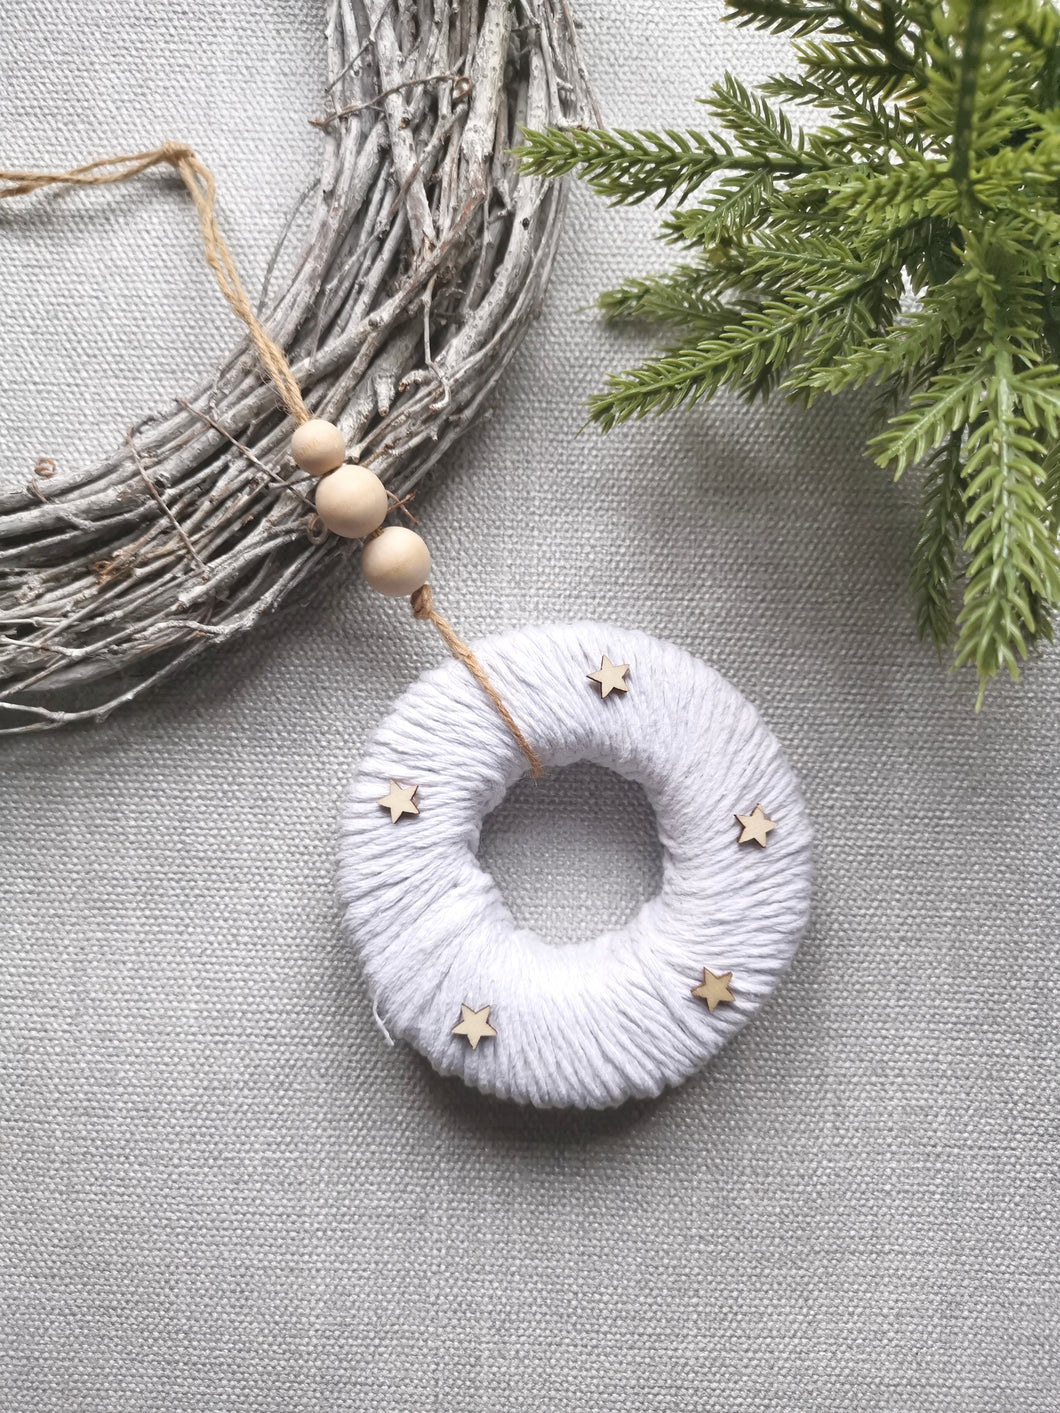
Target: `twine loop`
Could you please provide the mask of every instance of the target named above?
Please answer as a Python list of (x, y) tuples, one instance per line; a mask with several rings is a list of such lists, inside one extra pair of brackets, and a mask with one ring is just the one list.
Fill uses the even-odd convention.
[(276, 388), (284, 407), (299, 425), (309, 420), (310, 414), (284, 354), (257, 317), (242, 284), (232, 256), (218, 226), (215, 212), (216, 188), (213, 176), (188, 145), (170, 140), (151, 150), (105, 158), (55, 174), (18, 170), (0, 170), (0, 199), (27, 195), (53, 185), (89, 187), (122, 183), (159, 165), (170, 165), (180, 175), (196, 207), (203, 238), (205, 259), (227, 304), (247, 327), (263, 369)]

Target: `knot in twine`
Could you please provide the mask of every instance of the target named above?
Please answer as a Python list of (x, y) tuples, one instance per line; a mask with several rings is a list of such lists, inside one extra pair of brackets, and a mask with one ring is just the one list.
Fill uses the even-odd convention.
[[(215, 219), (216, 187), (213, 176), (188, 145), (170, 140), (151, 150), (100, 159), (62, 172), (50, 173), (16, 169), (0, 169), (0, 199), (29, 195), (51, 186), (92, 187), (122, 183), (160, 165), (171, 165), (185, 184), (198, 214), (206, 259), (222, 295), (249, 332), (264, 371), (275, 386), (282, 403), (297, 424), (308, 422), (311, 417), (284, 353), (258, 319), (243, 286), (231, 254)], [(463, 663), (487, 696), (526, 757), (534, 777), (542, 775), (542, 765), (474, 655), (445, 618), (433, 609), (430, 587), (425, 585), (410, 598), (415, 618), (433, 623), (452, 655)]]

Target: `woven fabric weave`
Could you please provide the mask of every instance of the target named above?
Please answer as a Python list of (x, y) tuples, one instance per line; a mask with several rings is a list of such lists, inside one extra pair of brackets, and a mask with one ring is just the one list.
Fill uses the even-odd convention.
[[(338, 801), (364, 742), (395, 696), (442, 651), (434, 633), (348, 576), (99, 730), (0, 743), (0, 1396), (5, 1413), (287, 1413), (438, 1408), (743, 1413), (1054, 1413), (1060, 1402), (1057, 870), (1060, 653), (1046, 654), (1019, 691), (999, 688), (976, 718), (971, 680), (949, 675), (912, 637), (905, 568), (914, 530), (913, 486), (896, 488), (862, 456), (864, 402), (748, 409), (730, 400), (609, 435), (575, 435), (602, 369), (635, 359), (641, 337), (606, 333), (584, 309), (600, 286), (663, 261), (651, 210), (610, 211), (578, 192), (549, 300), (492, 409), (414, 505), (434, 554), (437, 603), (468, 640), (521, 622), (601, 617), (671, 639), (714, 665), (758, 706), (797, 769), (816, 829), (815, 919), (790, 976), (757, 1020), (679, 1092), (598, 1116), (527, 1113), (486, 1101), (379, 1038), (339, 925), (332, 873)], [(172, 137), (188, 142), (216, 172), (222, 224), (251, 293), (289, 206), (316, 167), (323, 13), (307, 0), (239, 0), (210, 5), (64, 0), (9, 7), (0, 54), (0, 142), (5, 163), (54, 167)], [(68, 465), (117, 445), (128, 422), (193, 384), (234, 330), (202, 267), (195, 221), (175, 181), (70, 195), (0, 214), (0, 475), (24, 477), (39, 454)], [(525, 926), (582, 938), (622, 921), (658, 884), (654, 831), (642, 795), (604, 772), (580, 767), (513, 791), (488, 827), (484, 855)], [(787, 45), (717, 24), (717, 0), (581, 0), (585, 47), (607, 119), (627, 126), (706, 122), (693, 100), (727, 65), (752, 80), (782, 65)]]

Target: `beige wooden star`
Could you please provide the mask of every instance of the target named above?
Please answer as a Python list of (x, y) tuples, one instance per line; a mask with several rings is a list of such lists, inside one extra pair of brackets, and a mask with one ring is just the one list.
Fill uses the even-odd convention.
[(452, 1034), (464, 1036), (469, 1042), (472, 1049), (476, 1049), (480, 1040), (496, 1036), (497, 1032), (488, 1022), (491, 1007), (488, 1005), (477, 1011), (465, 1004), (461, 1004), (461, 1020), (453, 1027)]
[(735, 817), (742, 827), (737, 843), (741, 844), (752, 841), (765, 848), (768, 834), (777, 827), (775, 822), (769, 819), (759, 802), (748, 816), (736, 813)]
[(732, 977), (731, 971), (718, 976), (704, 967), (702, 984), (692, 988), (691, 994), (695, 997), (706, 1001), (710, 1012), (713, 1013), (718, 1005), (724, 1002), (732, 1003), (735, 999), (729, 987)]
[(624, 679), (629, 670), (629, 664), (614, 665), (608, 657), (604, 654), (599, 671), (587, 673), (588, 678), (598, 683), (601, 689), (601, 697), (606, 698), (612, 690), (628, 692), (628, 686)]
[(396, 823), (403, 814), (418, 815), (418, 807), (414, 802), (414, 798), (418, 789), (418, 784), (407, 787), (400, 786), (395, 780), (389, 779), (389, 792), (377, 802), (381, 808), (389, 809), (392, 823)]

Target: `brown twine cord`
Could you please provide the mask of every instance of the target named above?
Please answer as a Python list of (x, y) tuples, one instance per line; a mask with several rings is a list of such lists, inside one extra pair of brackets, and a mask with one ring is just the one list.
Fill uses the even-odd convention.
[[(0, 199), (28, 195), (50, 186), (94, 187), (125, 182), (158, 165), (168, 164), (178, 172), (189, 192), (199, 217), (207, 262), (227, 303), (248, 328), (266, 375), (273, 381), (287, 410), (299, 426), (311, 418), (282, 349), (269, 336), (253, 310), (215, 217), (216, 186), (212, 175), (187, 145), (167, 141), (156, 149), (102, 159), (58, 173), (0, 169)], [(528, 760), (533, 777), (544, 774), (541, 763), (470, 648), (458, 636), (448, 621), (433, 608), (431, 589), (426, 584), (410, 596), (413, 615), (419, 620), (431, 622), (454, 657), (461, 661), (482, 688)]]
[(19, 197), (55, 185), (90, 187), (125, 182), (160, 164), (172, 165), (186, 185), (199, 217), (207, 262), (223, 296), (237, 316), (246, 324), (266, 374), (273, 381), (287, 410), (299, 425), (311, 418), (282, 350), (270, 337), (255, 314), (241, 282), (230, 251), (218, 227), (215, 215), (216, 188), (212, 175), (188, 146), (168, 141), (154, 150), (102, 159), (57, 174), (0, 169), (0, 198)]
[(414, 617), (432, 623), (454, 657), (461, 661), (485, 692), (507, 728), (529, 762), (531, 776), (542, 777), (543, 770), (540, 760), (526, 739), (472, 651), (458, 636), (446, 619), (434, 609), (430, 585), (424, 585), (412, 594), (410, 600)]

